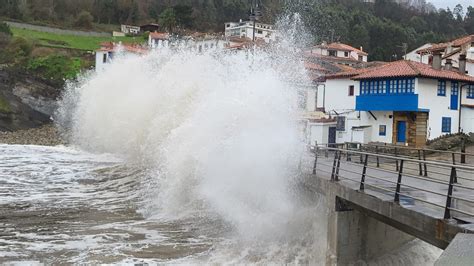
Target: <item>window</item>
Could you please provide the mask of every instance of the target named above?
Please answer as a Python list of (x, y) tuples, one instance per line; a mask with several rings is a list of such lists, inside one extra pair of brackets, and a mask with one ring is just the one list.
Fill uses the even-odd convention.
[(380, 125), (379, 128), (379, 136), (386, 136), (386, 125)]
[(364, 61), (363, 58), (364, 60), (363, 56), (358, 56), (358, 61)]
[(337, 117), (337, 121), (336, 130), (339, 131), (345, 131), (345, 117), (343, 116), (339, 116)]
[(459, 91), (459, 84), (456, 82), (451, 82), (451, 95), (456, 96), (458, 95)]
[(102, 59), (103, 63), (105, 63), (107, 62), (107, 54), (104, 53), (103, 56), (103, 61)]
[(344, 52), (344, 56), (347, 57), (349, 57), (349, 52)]
[(257, 33), (259, 34), (263, 34), (263, 31), (262, 30), (258, 30)]
[(440, 80), (439, 82), (438, 80), (438, 96), (446, 96), (446, 81), (444, 81)]
[(389, 91), (389, 93), (393, 94), (397, 93), (397, 80), (390, 80)]
[(415, 78), (409, 78), (407, 79), (397, 79), (379, 80), (361, 81), (361, 95), (366, 94), (378, 95), (395, 94), (414, 94), (415, 90)]
[(354, 85), (350, 85), (348, 91), (348, 95), (350, 96), (354, 96)]
[(337, 51), (333, 50), (328, 50), (329, 57), (330, 56), (337, 57)]
[(474, 99), (474, 85), (469, 85), (468, 89), (467, 90), (467, 98), (472, 99)]
[(443, 117), (442, 120), (442, 133), (451, 133), (451, 118), (449, 117)]

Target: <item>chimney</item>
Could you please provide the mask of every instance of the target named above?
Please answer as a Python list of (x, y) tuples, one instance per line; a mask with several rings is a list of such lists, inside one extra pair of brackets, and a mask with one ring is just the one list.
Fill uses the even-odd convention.
[(445, 68), (445, 70), (452, 70), (453, 65), (452, 63), (452, 59), (446, 59)]
[(466, 54), (461, 54), (459, 57), (459, 72), (462, 74), (466, 74)]
[(440, 70), (441, 69), (442, 57), (440, 52), (434, 52), (433, 55), (433, 60), (432, 67), (437, 70)]

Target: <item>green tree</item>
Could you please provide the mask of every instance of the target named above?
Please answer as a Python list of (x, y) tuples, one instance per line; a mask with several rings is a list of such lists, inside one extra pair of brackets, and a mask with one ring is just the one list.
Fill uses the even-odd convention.
[(183, 27), (189, 28), (193, 26), (193, 24), (194, 20), (192, 16), (193, 12), (193, 8), (191, 6), (185, 5), (177, 5), (173, 7), (173, 8), (175, 15), (177, 24)]
[(160, 24), (165, 28), (171, 33), (176, 25), (176, 16), (173, 8), (167, 8), (160, 14), (159, 19)]
[(80, 12), (77, 17), (75, 22), (75, 26), (88, 29), (92, 28), (92, 24), (94, 19), (92, 15), (89, 12), (85, 11)]

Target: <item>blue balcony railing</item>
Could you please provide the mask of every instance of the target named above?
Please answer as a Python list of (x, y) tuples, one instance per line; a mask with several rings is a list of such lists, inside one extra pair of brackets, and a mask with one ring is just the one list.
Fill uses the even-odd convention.
[(356, 110), (359, 111), (418, 111), (418, 94), (386, 94), (384, 95), (365, 95), (357, 96), (356, 101)]

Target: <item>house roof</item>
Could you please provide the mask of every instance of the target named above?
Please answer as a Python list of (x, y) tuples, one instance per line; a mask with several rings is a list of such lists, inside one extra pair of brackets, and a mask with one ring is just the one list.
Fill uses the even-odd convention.
[(474, 41), (474, 35), (468, 35), (448, 42), (435, 44), (430, 47), (418, 50), (417, 53), (421, 54), (425, 54), (430, 53), (437, 51), (441, 51), (445, 49), (449, 46), (456, 47), (460, 47), (464, 45), (468, 44)]
[(311, 62), (306, 61), (305, 63), (304, 61), (304, 67), (309, 70), (314, 71), (326, 73), (332, 72), (330, 70), (326, 68), (319, 64)]
[(331, 74), (325, 76), (326, 79), (332, 79), (349, 78), (357, 76), (372, 70), (378, 67), (382, 66), (386, 64), (386, 62), (373, 61), (375, 62), (366, 63), (365, 67), (361, 68), (356, 68), (348, 67), (345, 69), (343, 71)]
[(359, 49), (353, 47), (349, 45), (337, 42), (334, 42), (334, 43), (317, 45), (314, 47), (318, 48), (329, 49), (343, 51), (351, 51), (355, 52), (360, 55), (368, 55), (367, 53)]
[(106, 52), (117, 52), (121, 50), (124, 51), (132, 53), (143, 54), (148, 52), (148, 49), (144, 48), (143, 47), (138, 45), (124, 44), (118, 44), (111, 42), (107, 42), (105, 43), (101, 43), (101, 48), (97, 50), (99, 51)]
[(449, 70), (437, 70), (426, 64), (405, 60), (388, 63), (382, 66), (376, 67), (369, 70), (353, 77), (353, 79), (357, 80), (366, 79), (389, 78), (402, 77), (422, 77), (436, 79), (443, 79), (459, 81), (463, 82), (474, 83), (474, 77), (457, 72)]
[(170, 36), (169, 35), (168, 33), (158, 32), (150, 32), (150, 35), (149, 36), (153, 39), (164, 40), (168, 40)]

